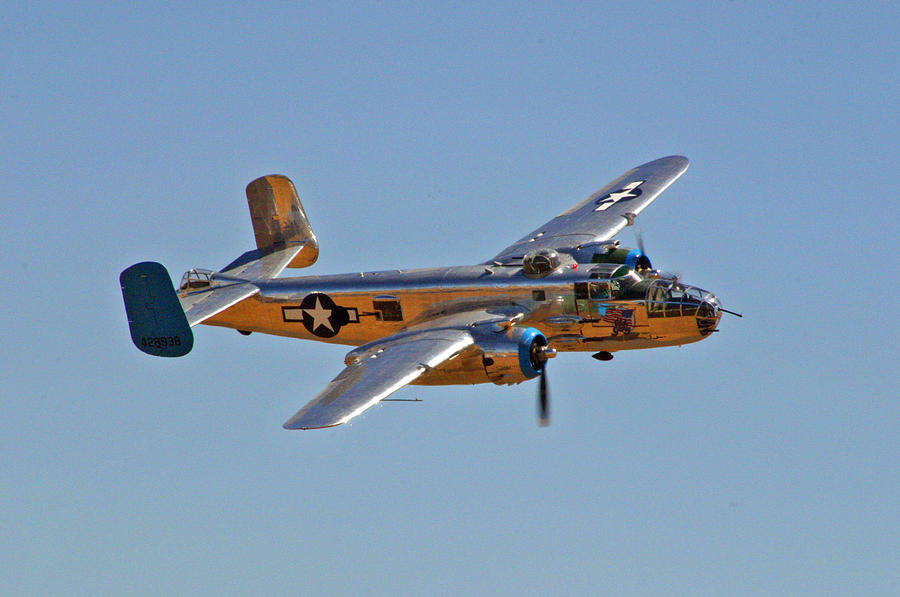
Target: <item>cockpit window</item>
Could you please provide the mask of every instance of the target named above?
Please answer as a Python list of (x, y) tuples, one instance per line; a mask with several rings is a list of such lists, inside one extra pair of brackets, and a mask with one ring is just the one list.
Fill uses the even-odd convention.
[(634, 272), (629, 266), (617, 264), (601, 264), (595, 265), (590, 269), (589, 279), (613, 279), (622, 277)]
[(589, 294), (591, 299), (606, 299), (617, 298), (620, 293), (620, 287), (618, 282), (614, 281), (605, 281), (601, 282), (589, 282)]
[(609, 286), (607, 283), (595, 282), (590, 282), (589, 285), (589, 294), (591, 299), (605, 299), (609, 298), (610, 294)]
[(179, 288), (180, 291), (189, 290), (194, 290), (209, 287), (211, 283), (212, 272), (208, 270), (196, 269), (191, 269), (183, 275)]
[(661, 281), (655, 281), (649, 288), (647, 292), (647, 305), (648, 317), (663, 317), (667, 289), (665, 284)]
[(623, 266), (613, 274), (613, 278), (618, 285), (623, 289), (627, 289), (643, 280), (641, 276), (632, 269), (625, 266)]
[(684, 293), (683, 288), (676, 284), (672, 284), (668, 290), (666, 296), (665, 317), (679, 317), (681, 314), (681, 304)]
[(592, 267), (589, 271), (589, 279), (602, 281), (598, 283), (591, 282), (590, 298), (598, 299), (621, 298), (624, 292), (643, 279), (631, 268), (625, 265), (613, 264), (600, 264)]

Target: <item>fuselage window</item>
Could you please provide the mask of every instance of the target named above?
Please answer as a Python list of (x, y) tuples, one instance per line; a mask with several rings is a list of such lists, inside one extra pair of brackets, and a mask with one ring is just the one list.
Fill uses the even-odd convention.
[(591, 299), (606, 299), (610, 298), (610, 288), (608, 283), (600, 282), (591, 282), (589, 285), (589, 293)]
[(373, 302), (373, 308), (377, 313), (377, 318), (382, 321), (403, 321), (403, 316), (400, 301), (398, 297), (391, 297), (384, 296), (380, 297), (374, 297)]
[(574, 289), (575, 299), (578, 300), (588, 299), (589, 295), (588, 288), (588, 284), (580, 282), (574, 284)]

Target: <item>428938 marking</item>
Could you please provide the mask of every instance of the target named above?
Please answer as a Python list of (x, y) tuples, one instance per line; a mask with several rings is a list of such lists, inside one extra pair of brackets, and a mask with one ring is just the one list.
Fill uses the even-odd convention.
[(182, 342), (180, 336), (176, 335), (176, 336), (143, 337), (141, 337), (141, 345), (145, 347), (160, 348), (164, 348), (170, 346), (180, 346)]

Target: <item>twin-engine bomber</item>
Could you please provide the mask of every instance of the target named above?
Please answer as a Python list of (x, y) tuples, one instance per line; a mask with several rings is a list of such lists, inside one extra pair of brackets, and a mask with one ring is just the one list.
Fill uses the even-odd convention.
[(140, 262), (121, 272), (120, 279), (132, 340), (139, 350), (154, 356), (175, 357), (186, 355), (193, 346), (192, 326), (203, 324), (233, 328), (246, 335), (255, 332), (356, 346), (345, 357), (345, 369), (283, 425), (288, 429), (328, 428), (345, 423), (406, 385), (513, 384), (539, 377), (538, 412), (540, 425), (549, 424), (549, 400), (546, 375), (548, 360), (561, 352), (589, 351), (597, 360), (610, 360), (616, 351), (688, 344), (708, 337), (716, 330), (724, 310), (715, 295), (656, 271), (642, 248), (624, 248), (613, 238), (689, 167), (688, 158), (673, 155), (638, 166), (479, 265), (283, 278), (277, 278), (285, 268), (303, 268), (315, 264), (320, 247), (292, 181), (282, 175), (269, 175), (250, 182), (246, 190), (257, 247), (216, 272), (196, 268), (185, 273), (176, 294), (166, 268), (155, 262)]

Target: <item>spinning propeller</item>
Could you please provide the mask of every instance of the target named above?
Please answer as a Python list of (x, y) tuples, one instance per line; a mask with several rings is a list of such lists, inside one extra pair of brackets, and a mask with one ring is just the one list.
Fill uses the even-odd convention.
[(635, 218), (632, 225), (634, 228), (634, 233), (639, 250), (646, 256), (646, 253), (640, 225)]
[[(644, 256), (647, 256), (641, 228), (636, 218), (632, 222), (633, 230), (638, 248)], [(682, 275), (678, 272), (664, 272), (660, 273), (660, 278), (671, 280), (675, 288), (679, 288), (679, 280)]]
[(537, 341), (532, 344), (531, 351), (531, 357), (532, 363), (540, 372), (538, 399), (538, 422), (539, 426), (548, 426), (550, 422), (549, 415), (549, 392), (547, 382), (547, 361), (557, 355), (557, 351), (551, 348), (545, 344), (541, 345)]

